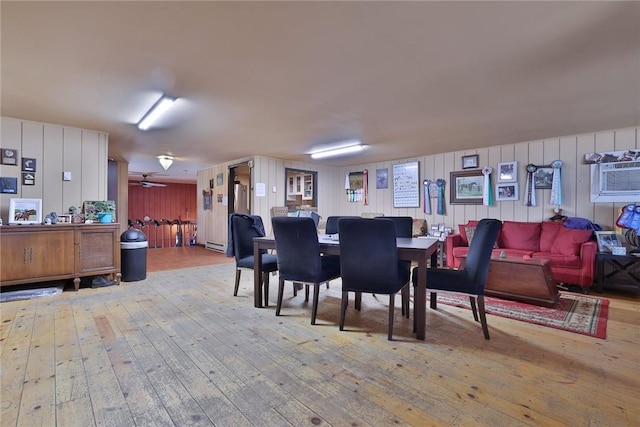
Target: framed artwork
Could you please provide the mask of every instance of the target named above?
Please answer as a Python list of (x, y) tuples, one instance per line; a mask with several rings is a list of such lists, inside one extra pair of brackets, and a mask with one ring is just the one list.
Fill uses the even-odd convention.
[(498, 163), (498, 174), (497, 178), (498, 182), (517, 182), (517, 177), (518, 179), (517, 172), (517, 161), (513, 161), (511, 162), (506, 162)]
[(22, 184), (25, 185), (35, 185), (35, 174), (32, 172), (22, 172)]
[(38, 224), (42, 223), (42, 199), (34, 199), (10, 198), (8, 222), (11, 224)]
[(388, 170), (389, 169), (386, 168), (382, 169), (377, 169), (376, 172), (376, 189), (387, 189), (388, 187)]
[(7, 194), (17, 194), (17, 178), (11, 177), (0, 177), (0, 193)]
[(216, 177), (216, 185), (218, 186), (222, 186), (223, 184), (223, 175), (222, 173), (218, 173)]
[(22, 171), (25, 172), (35, 172), (36, 170), (36, 159), (34, 158), (27, 158), (23, 157), (22, 160)]
[(514, 201), (519, 199), (518, 190), (518, 183), (497, 183), (496, 186), (496, 201)]
[(18, 151), (17, 149), (10, 149), (2, 148), (0, 154), (0, 158), (1, 164), (8, 165), (17, 165)]
[(482, 204), (483, 198), (483, 194), (484, 176), (480, 170), (470, 171), (450, 172), (450, 204)]
[(420, 189), (419, 172), (419, 161), (405, 163), (393, 165), (393, 205), (395, 208), (402, 207), (420, 207), (419, 198)]
[(462, 169), (478, 168), (479, 160), (479, 155), (475, 154), (475, 155), (462, 156)]
[(107, 213), (105, 214), (110, 214), (115, 221), (116, 215), (116, 206), (115, 201), (109, 200), (104, 201), (100, 201), (84, 201), (83, 205), (83, 209), (84, 215), (85, 220), (99, 221), (100, 217), (100, 214)]
[(552, 189), (553, 172), (553, 168), (549, 165), (545, 165), (543, 166), (538, 166), (536, 171), (533, 174), (535, 186), (536, 189)]
[(624, 247), (624, 244), (622, 242), (622, 236), (614, 231), (595, 231), (598, 245), (598, 250), (601, 252), (612, 252), (612, 247)]

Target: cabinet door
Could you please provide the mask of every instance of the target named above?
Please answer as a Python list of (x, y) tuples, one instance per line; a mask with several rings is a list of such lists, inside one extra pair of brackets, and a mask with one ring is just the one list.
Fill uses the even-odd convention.
[(72, 230), (53, 230), (51, 231), (30, 233), (30, 249), (33, 253), (33, 258), (31, 264), (31, 277), (35, 278), (51, 276), (70, 275), (74, 273), (74, 235)]
[(110, 269), (115, 269), (117, 264), (116, 257), (117, 250), (116, 246), (117, 242), (115, 235), (115, 228), (111, 227), (96, 226), (95, 228), (89, 227), (82, 229), (78, 231), (78, 271), (81, 275), (95, 271)]
[(1, 256), (0, 269), (0, 282), (28, 278), (31, 258), (31, 253), (29, 252), (30, 244), (28, 236), (23, 233), (3, 233), (0, 242), (0, 252)]

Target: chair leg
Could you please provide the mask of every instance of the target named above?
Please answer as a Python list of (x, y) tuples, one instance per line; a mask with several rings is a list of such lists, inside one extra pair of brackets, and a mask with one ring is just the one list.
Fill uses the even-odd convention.
[(482, 326), (484, 337), (484, 338), (488, 340), (490, 339), (489, 334), (488, 327), (486, 319), (485, 306), (485, 302), (484, 297), (485, 296), (481, 295), (477, 297), (477, 298), (480, 320), (480, 322)]
[(391, 341), (392, 339), (393, 330), (394, 312), (395, 298), (395, 294), (390, 294), (389, 297), (389, 309), (388, 330), (388, 340)]
[(469, 296), (471, 309), (472, 309), (472, 313), (475, 321), (477, 322), (479, 321), (478, 316), (476, 305), (476, 297), (474, 296)]
[(340, 323), (339, 330), (342, 331), (344, 330), (344, 327), (346, 311), (348, 303), (348, 293), (347, 291), (343, 291), (342, 293), (341, 308)]
[(297, 296), (298, 284), (295, 282), (292, 283), (293, 287), (293, 293), (294, 297)]
[(411, 317), (410, 316), (409, 304), (410, 300), (410, 285), (408, 284), (403, 287), (401, 291), (402, 301), (402, 315), (407, 318)]
[(305, 302), (308, 302), (309, 300), (309, 285), (305, 285)]
[(285, 280), (281, 279), (279, 280), (278, 293), (276, 311), (276, 316), (280, 315), (281, 306), (283, 298), (284, 286), (284, 281)]
[(316, 324), (317, 308), (318, 307), (319, 293), (320, 284), (315, 282), (314, 287), (313, 298), (312, 309), (312, 313), (311, 324), (314, 325)]
[(355, 309), (359, 311), (361, 311), (361, 307), (362, 293), (360, 292), (356, 292), (355, 295)]
[(437, 293), (435, 292), (430, 292), (430, 308), (435, 310), (436, 308), (437, 310)]
[(269, 273), (267, 272), (263, 272), (263, 279), (262, 279), (264, 286), (264, 292), (263, 290), (264, 298), (264, 306), (268, 308), (269, 290)]
[(233, 296), (237, 296), (239, 287), (240, 278), (241, 274), (241, 270), (240, 269), (236, 269), (235, 283), (234, 292)]

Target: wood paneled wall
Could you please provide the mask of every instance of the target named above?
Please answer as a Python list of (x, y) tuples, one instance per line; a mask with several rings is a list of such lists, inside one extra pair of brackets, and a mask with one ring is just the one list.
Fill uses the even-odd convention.
[[(549, 204), (550, 190), (537, 190), (537, 206), (529, 207), (522, 205), (526, 181), (525, 166), (530, 163), (538, 165), (548, 164), (557, 159), (564, 161), (562, 170), (563, 214), (572, 217), (581, 217), (589, 219), (607, 229), (612, 229), (620, 207), (625, 204), (611, 203), (591, 204), (589, 195), (590, 181), (590, 168), (584, 161), (584, 154), (592, 152), (640, 149), (639, 127), (621, 129), (532, 141), (397, 160), (338, 168), (301, 162), (294, 162), (262, 157), (248, 158), (220, 165), (198, 172), (198, 216), (200, 231), (197, 242), (202, 243), (206, 240), (227, 243), (227, 207), (215, 202), (216, 193), (227, 195), (228, 166), (251, 159), (255, 160), (251, 178), (252, 187), (257, 183), (265, 183), (267, 191), (264, 197), (256, 197), (252, 188), (252, 213), (262, 216), (268, 233), (270, 233), (270, 207), (284, 205), (285, 191), (285, 167), (318, 172), (318, 213), (323, 218), (333, 215), (361, 215), (365, 213), (380, 213), (388, 216), (392, 215), (409, 216), (426, 220), (428, 225), (443, 223), (447, 226), (454, 227), (469, 220), (486, 217), (518, 221), (540, 221), (553, 216), (553, 206)], [(495, 171), (499, 162), (518, 161), (518, 182), (520, 197), (518, 201), (495, 201), (492, 206), (474, 205), (453, 205), (449, 203), (449, 172), (462, 170), (462, 156), (479, 154), (479, 168), (490, 165)], [(393, 208), (393, 164), (418, 160), (420, 180), (443, 178), (448, 182), (445, 188), (445, 215), (437, 215), (435, 198), (431, 200), (432, 214), (424, 214), (422, 190), (420, 197), (420, 208)], [(368, 204), (348, 202), (344, 187), (345, 172), (357, 172), (367, 168), (369, 175), (369, 187)], [(225, 185), (214, 188), (213, 211), (203, 211), (201, 192), (209, 187), (209, 179), (215, 179), (216, 173), (222, 173), (225, 178)], [(375, 188), (376, 169), (388, 168), (389, 188), (379, 190)], [(495, 172), (491, 179), (495, 194)]]
[[(145, 187), (138, 185), (129, 185), (128, 196), (128, 217), (130, 221), (142, 220), (147, 216), (152, 220), (168, 219), (172, 221), (178, 219), (184, 221), (197, 222), (196, 184), (186, 184), (168, 183), (166, 187)], [(175, 246), (176, 227), (165, 227), (163, 246), (161, 229), (156, 234), (155, 225), (142, 228), (148, 239), (150, 248), (164, 246)], [(188, 244), (187, 232), (185, 229), (183, 240), (184, 245)]]

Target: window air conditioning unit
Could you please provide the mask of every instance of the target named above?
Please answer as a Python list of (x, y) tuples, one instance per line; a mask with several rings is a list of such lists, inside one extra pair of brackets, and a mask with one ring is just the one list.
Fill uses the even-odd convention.
[(640, 200), (640, 161), (627, 161), (623, 162), (615, 162), (591, 164), (591, 195), (590, 199), (592, 203), (605, 202), (636, 202)]

